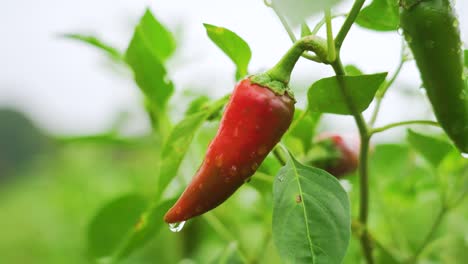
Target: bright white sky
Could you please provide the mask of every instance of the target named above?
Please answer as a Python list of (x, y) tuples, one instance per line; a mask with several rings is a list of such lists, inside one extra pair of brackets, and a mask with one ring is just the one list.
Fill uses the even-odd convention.
[[(274, 13), (263, 5), (263, 0), (242, 0), (230, 1), (208, 0), (191, 1), (173, 0), (44, 0), (38, 1), (16, 0), (3, 2), (0, 11), (0, 31), (2, 38), (0, 42), (0, 107), (14, 107), (27, 113), (43, 127), (56, 133), (94, 133), (107, 129), (119, 113), (125, 111), (130, 113), (132, 131), (143, 131), (148, 128), (145, 116), (141, 107), (141, 96), (128, 73), (113, 69), (105, 58), (98, 51), (78, 43), (55, 37), (61, 33), (94, 33), (124, 51), (134, 28), (145, 7), (150, 6), (154, 14), (173, 31), (182, 42), (179, 46), (178, 55), (170, 62), (169, 70), (178, 90), (193, 89), (197, 92), (219, 97), (233, 89), (234, 66), (224, 54), (213, 45), (207, 37), (202, 22), (229, 28), (245, 39), (252, 49), (251, 72), (257, 72), (272, 66), (289, 47), (290, 42)], [(346, 41), (342, 55), (344, 62), (358, 65), (365, 72), (393, 71), (399, 61), (400, 37), (397, 33), (376, 33), (354, 26)], [(427, 110), (427, 105), (417, 105), (392, 91), (383, 107), (382, 118), (383, 122), (421, 117)], [(327, 66), (302, 61), (292, 76), (298, 90), (304, 90), (318, 78), (333, 75)], [(421, 84), (414, 63), (408, 63), (397, 83), (416, 88)], [(459, 0), (457, 6), (464, 41), (468, 44), (468, 2)], [(345, 0), (335, 11), (348, 11), (351, 1)], [(347, 128), (353, 121), (349, 119), (341, 117), (341, 128)], [(336, 20), (335, 33), (343, 20)], [(309, 24), (313, 26), (318, 18), (311, 18)], [(394, 107), (400, 104), (412, 107)], [(302, 104), (305, 98), (299, 98)]]

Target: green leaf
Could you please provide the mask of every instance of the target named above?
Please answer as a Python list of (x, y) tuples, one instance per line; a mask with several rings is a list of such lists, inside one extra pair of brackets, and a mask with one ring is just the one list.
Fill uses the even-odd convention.
[(118, 260), (122, 259), (132, 253), (136, 250), (142, 247), (153, 238), (155, 237), (162, 227), (167, 226), (163, 219), (166, 212), (173, 206), (177, 199), (169, 199), (171, 200), (164, 201), (152, 207), (146, 211), (134, 222), (133, 229), (131, 229), (126, 241), (125, 242), (114, 256)]
[(140, 23), (136, 26), (133, 37), (127, 50), (125, 56), (126, 61), (133, 70), (135, 79), (138, 85), (142, 91), (154, 106), (159, 109), (163, 109), (174, 90), (173, 83), (167, 79), (167, 73), (162, 61), (169, 56), (173, 51), (175, 47), (171, 44), (173, 40), (167, 36), (167, 31), (154, 18), (148, 9), (140, 21)]
[(274, 200), (273, 217), (273, 238), (282, 258), (285, 263), (334, 263), (338, 264), (342, 262), (349, 243), (351, 232), (351, 220), (348, 196), (336, 178), (323, 170), (302, 165), (290, 155), (286, 165), (280, 170), (274, 182), (273, 191)]
[(191, 102), (190, 103), (185, 113), (186, 116), (188, 116), (202, 110), (207, 107), (210, 101), (210, 98), (207, 96), (203, 95), (196, 98)]
[(310, 111), (317, 112), (321, 112), (348, 115), (352, 114), (348, 107), (347, 103), (343, 94), (342, 85), (345, 88), (350, 100), (354, 105), (358, 112), (362, 112), (367, 109), (373, 99), (376, 92), (380, 86), (385, 80), (387, 73), (376, 73), (378, 74), (354, 76), (336, 76), (322, 79), (314, 83), (308, 90), (308, 106)]
[(362, 27), (373, 30), (380, 31), (396, 31), (399, 27), (399, 10), (398, 1), (394, 0), (374, 0), (371, 4), (364, 8), (360, 13), (356, 21), (356, 23)]
[(240, 264), (244, 262), (240, 259), (238, 252), (238, 247), (237, 242), (230, 242), (226, 247), (220, 254), (220, 255), (215, 258), (211, 263), (214, 264)]
[(307, 24), (308, 23), (303, 22), (301, 25), (301, 37), (303, 37), (307, 36), (312, 35), (312, 34), (311, 30)]
[(233, 61), (237, 68), (236, 73), (236, 79), (238, 80), (244, 77), (248, 74), (248, 67), (251, 57), (251, 51), (249, 45), (240, 37), (235, 33), (225, 28), (212, 25), (208, 24), (204, 24), (208, 35), (211, 40)]
[(304, 110), (296, 109), (294, 114), (294, 118), (291, 126), (286, 135), (286, 137), (293, 137), (299, 139), (303, 146), (303, 150), (305, 154), (311, 147), (316, 128), (319, 122), (321, 115), (321, 113), (306, 111), (308, 112), (304, 112)]
[(412, 147), (420, 153), (429, 163), (435, 167), (438, 167), (440, 163), (445, 157), (449, 153), (454, 149), (451, 144), (447, 142), (437, 138), (417, 133), (411, 130), (408, 130), (407, 138)]
[(117, 249), (119, 245), (126, 238), (126, 234), (132, 229), (137, 221), (148, 205), (146, 199), (137, 194), (127, 194), (113, 200), (102, 207), (93, 218), (89, 224), (88, 229), (88, 251), (93, 258), (99, 258), (109, 256)]
[(464, 63), (465, 67), (467, 67), (468, 69), (468, 50), (464, 50)]
[(192, 141), (196, 131), (200, 128), (204, 121), (208, 119), (212, 115), (221, 110), (228, 100), (228, 95), (214, 102), (208, 107), (205, 110), (197, 112), (191, 115), (186, 117), (175, 126), (166, 140), (162, 148), (161, 157), (161, 162), (158, 181), (158, 190), (162, 193), (170, 182), (176, 175), (180, 165)]
[(61, 36), (68, 39), (76, 40), (87, 44), (88, 44), (97, 48), (105, 52), (111, 58), (117, 61), (119, 61), (123, 60), (123, 57), (120, 51), (96, 37), (91, 35), (71, 34), (65, 34)]
[(155, 56), (162, 62), (165, 62), (174, 52), (176, 48), (176, 42), (171, 32), (159, 21), (154, 16), (148, 8), (138, 24), (135, 29), (135, 34), (138, 34), (142, 41), (144, 41), (149, 51)]
[(364, 75), (363, 74), (363, 73), (357, 66), (353, 65), (346, 65), (345, 67), (345, 71), (347, 75), (352, 76)]
[(328, 8), (330, 8), (342, 0), (271, 0), (273, 5), (281, 14), (285, 16), (290, 23), (294, 26), (299, 25), (309, 17), (317, 13), (319, 13)]

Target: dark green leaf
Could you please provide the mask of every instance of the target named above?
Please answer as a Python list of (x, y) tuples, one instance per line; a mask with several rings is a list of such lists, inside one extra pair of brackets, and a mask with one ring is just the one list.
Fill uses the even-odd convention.
[(143, 212), (147, 207), (147, 202), (144, 198), (137, 194), (127, 194), (112, 201), (101, 208), (91, 221), (88, 228), (88, 251), (93, 258), (99, 258), (109, 256), (116, 250), (126, 237), (127, 233), (133, 228)]
[(317, 13), (321, 12), (327, 8), (330, 8), (334, 5), (340, 2), (342, 0), (280, 0), (271, 0), (272, 3), (277, 10), (287, 18), (290, 23), (294, 26), (298, 25), (304, 21), (309, 17)]
[(378, 31), (396, 31), (399, 27), (399, 10), (398, 1), (394, 0), (373, 0), (373, 2), (362, 10), (359, 15), (356, 21), (357, 24), (365, 28)]
[(273, 193), (274, 197), (273, 220), (273, 238), (282, 258), (285, 263), (341, 263), (347, 250), (351, 233), (351, 220), (348, 196), (336, 178), (323, 170), (302, 165), (290, 155), (286, 165), (280, 170), (274, 182)]
[(123, 59), (123, 57), (120, 51), (96, 37), (91, 35), (69, 34), (64, 34), (63, 37), (66, 38), (79, 41), (90, 45), (96, 47), (100, 49), (106, 53), (113, 59), (117, 61), (119, 61)]
[(468, 69), (468, 50), (464, 50), (464, 63), (465, 67), (467, 67)]
[(437, 138), (417, 133), (411, 130), (408, 130), (408, 135), (407, 137), (409, 142), (429, 163), (435, 167), (437, 167), (447, 154), (452, 151), (453, 148), (451, 144), (447, 142)]
[(244, 77), (248, 74), (248, 67), (251, 57), (251, 51), (249, 46), (243, 39), (233, 32), (228, 29), (207, 24), (204, 24), (208, 35), (211, 40), (233, 61), (237, 68), (236, 73), (236, 79), (238, 80)]
[(214, 102), (204, 110), (186, 117), (175, 126), (162, 147), (161, 157), (161, 164), (158, 181), (158, 189), (161, 194), (170, 182), (176, 175), (180, 165), (192, 141), (196, 131), (200, 128), (204, 121), (212, 115), (221, 110), (229, 98), (226, 96)]
[(344, 96), (343, 95), (343, 88), (345, 88), (346, 93), (358, 112), (362, 112), (367, 109), (367, 108), (372, 101), (376, 92), (388, 73), (376, 73), (378, 74), (354, 76), (336, 76), (322, 79), (314, 83), (308, 90), (308, 106), (310, 111), (317, 112), (321, 112), (347, 115), (351, 114)]
[(172, 199), (163, 202), (154, 206), (150, 208), (139, 217), (138, 220), (134, 222), (133, 229), (131, 229), (129, 234), (128, 239), (125, 244), (123, 244), (118, 253), (115, 255), (116, 259), (122, 259), (141, 247), (155, 237), (162, 227), (167, 226), (163, 219), (165, 214), (176, 201), (176, 199)]

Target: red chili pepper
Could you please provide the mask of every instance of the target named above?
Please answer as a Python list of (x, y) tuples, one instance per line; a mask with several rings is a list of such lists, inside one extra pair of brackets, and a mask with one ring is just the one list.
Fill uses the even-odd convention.
[[(314, 144), (315, 148), (321, 149), (317, 157), (312, 157), (310, 164), (313, 166), (321, 168), (338, 178), (342, 177), (357, 170), (359, 163), (359, 141), (356, 137), (348, 135), (346, 136), (330, 133), (323, 133), (318, 135)], [(314, 153), (313, 149), (311, 152)]]
[(329, 137), (333, 142), (335, 146), (340, 153), (340, 158), (336, 160), (331, 164), (324, 169), (329, 172), (329, 173), (339, 178), (340, 177), (355, 171), (358, 167), (359, 163), (358, 155), (359, 149), (358, 144), (354, 144), (358, 146), (350, 146), (350, 142), (346, 142), (340, 135), (334, 135)]
[(280, 140), (292, 122), (294, 111), (294, 100), (286, 91), (281, 95), (264, 86), (252, 83), (250, 79), (246, 78), (238, 83), (230, 99), (223, 116), (216, 136), (209, 146), (204, 161), (191, 182), (177, 202), (165, 215), (164, 220), (169, 223), (181, 222), (204, 213), (218, 206), (234, 193), (243, 183), (251, 177), (268, 154)]

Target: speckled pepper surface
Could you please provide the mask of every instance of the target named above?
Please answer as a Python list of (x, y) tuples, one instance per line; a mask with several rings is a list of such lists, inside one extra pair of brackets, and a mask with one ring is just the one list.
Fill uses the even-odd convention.
[(462, 44), (459, 28), (459, 22), (453, 9), (453, 1), (447, 0), (400, 0), (400, 24), (408, 44), (411, 49), (420, 72), (424, 87), (437, 119), (444, 130), (461, 152), (468, 153), (468, 86), (465, 81), (465, 77), (463, 61)]
[(176, 203), (165, 215), (164, 220), (169, 223), (181, 222), (202, 214), (218, 206), (231, 196), (241, 185), (251, 177), (268, 154), (280, 140), (292, 122), (294, 111), (294, 99), (287, 93), (279, 94), (266, 87), (253, 83), (250, 78), (246, 78), (237, 84), (224, 113), (217, 134), (210, 144), (203, 162), (190, 183)]

